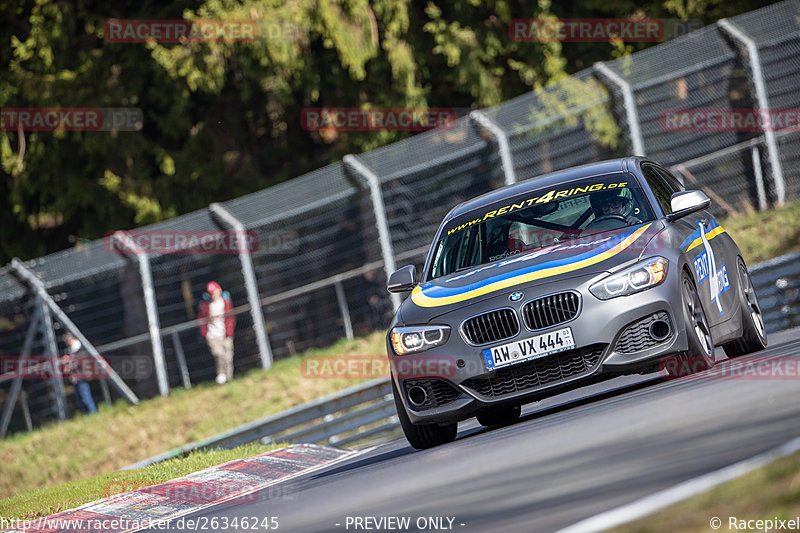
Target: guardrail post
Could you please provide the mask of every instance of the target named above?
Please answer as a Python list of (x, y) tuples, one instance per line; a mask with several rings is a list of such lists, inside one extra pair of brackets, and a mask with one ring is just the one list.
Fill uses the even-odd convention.
[[(369, 184), (374, 213), (375, 215), (385, 272), (387, 281), (396, 268), (393, 249), (380, 183), (378, 176), (352, 154), (344, 155), (343, 162), (348, 168), (364, 177)], [(395, 311), (397, 310), (401, 302), (400, 295), (396, 293), (391, 293), (390, 297)]]
[(598, 62), (594, 64), (595, 71), (597, 71), (622, 91), (631, 140), (633, 153), (632, 155), (644, 156), (646, 155), (639, 121), (638, 110), (632, 89), (629, 83), (611, 69), (604, 63)]
[(113, 234), (113, 239), (120, 241), (124, 254), (134, 253), (138, 261), (141, 280), (143, 290), (150, 337), (159, 392), (160, 396), (167, 396), (169, 392), (169, 385), (167, 376), (163, 345), (160, 334), (160, 327), (149, 257), (125, 231), (118, 231)]
[[(754, 40), (726, 19), (719, 19), (718, 24), (723, 31), (745, 46), (748, 52), (748, 61), (752, 75), (757, 102), (761, 112), (768, 112), (770, 107), (758, 48)], [(771, 126), (764, 129), (765, 138), (772, 171), (772, 175), (776, 190), (778, 205), (783, 205), (786, 200), (785, 182), (775, 133)]]
[(513, 160), (513, 158), (508, 141), (508, 136), (506, 132), (479, 110), (474, 110), (470, 113), (469, 117), (472, 122), (477, 124), (489, 131), (496, 140), (498, 144), (498, 148), (505, 179), (505, 184), (509, 185), (517, 182)]
[(57, 320), (78, 339), (90, 355), (106, 373), (114, 386), (126, 400), (135, 405), (139, 403), (139, 399), (107, 362), (102, 358), (97, 350), (47, 292), (43, 282), (18, 259), (13, 258), (10, 266), (17, 274), (24, 281), (33, 289), (49, 308)]
[(272, 365), (273, 358), (270, 345), (266, 331), (265, 322), (259, 296), (251, 255), (251, 251), (248, 247), (244, 225), (220, 204), (212, 203), (208, 208), (221, 224), (234, 230), (239, 233), (238, 238), (239, 247), (238, 254), (241, 264), (255, 335), (263, 369), (269, 369)]

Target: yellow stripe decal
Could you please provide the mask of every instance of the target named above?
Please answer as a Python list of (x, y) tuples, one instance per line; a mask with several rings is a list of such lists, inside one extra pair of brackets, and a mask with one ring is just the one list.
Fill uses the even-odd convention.
[(497, 281), (475, 289), (469, 290), (459, 294), (432, 298), (424, 293), (421, 286), (414, 287), (411, 297), (413, 302), (420, 307), (437, 307), (461, 302), (493, 292), (509, 288), (521, 284), (574, 271), (599, 263), (616, 255), (628, 248), (634, 242), (649, 228), (651, 224), (647, 224), (634, 232), (615, 246), (599, 254), (574, 263), (544, 269)]
[[(721, 226), (717, 226), (717, 227), (705, 234), (707, 239), (710, 240), (716, 236), (720, 234), (725, 233), (725, 231)], [(686, 251), (690, 251), (696, 247), (702, 245), (702, 239), (703, 238), (699, 237), (692, 241)]]

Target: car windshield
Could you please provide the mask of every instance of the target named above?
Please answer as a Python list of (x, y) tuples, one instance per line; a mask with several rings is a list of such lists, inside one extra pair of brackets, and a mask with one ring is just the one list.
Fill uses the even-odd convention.
[(636, 225), (653, 220), (653, 212), (634, 178), (627, 174), (618, 173), (611, 175), (586, 178), (523, 193), (474, 210), (448, 221), (436, 246), (429, 280), (459, 271), (500, 260), (512, 255), (579, 240), (586, 236)]

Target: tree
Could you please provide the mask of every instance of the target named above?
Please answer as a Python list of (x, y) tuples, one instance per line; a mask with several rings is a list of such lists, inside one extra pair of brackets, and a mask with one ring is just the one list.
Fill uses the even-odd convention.
[[(64, 248), (87, 238), (98, 238), (109, 231), (151, 223), (270, 186), (341, 158), (345, 153), (359, 153), (401, 139), (410, 133), (382, 132), (305, 131), (299, 122), (303, 108), (328, 106), (365, 107), (397, 106), (474, 108), (490, 106), (564, 78), (569, 71), (632, 49), (614, 43), (591, 46), (515, 42), (508, 37), (509, 20), (522, 17), (629, 16), (638, 14), (698, 16), (706, 11), (721, 13), (736, 9), (718, 0), (700, 0), (685, 5), (674, 0), (637, 5), (627, 0), (613, 5), (595, 0), (583, 0), (574, 8), (550, 5), (549, 0), (530, 3), (501, 0), (410, 3), (403, 0), (253, 0), (176, 1), (166, 6), (148, 2), (30, 0), (15, 6), (0, 4), (5, 25), (0, 31), (0, 58), (5, 72), (0, 83), (0, 107), (136, 107), (142, 110), (143, 124), (139, 132), (34, 132), (0, 131), (0, 265), (14, 256), (29, 258)], [(252, 42), (164, 43), (116, 43), (103, 36), (107, 19), (211, 19), (256, 21), (260, 37)], [(553, 107), (568, 106), (590, 88), (572, 80), (552, 100)], [(614, 138), (610, 118), (595, 115), (587, 122), (603, 143)]]

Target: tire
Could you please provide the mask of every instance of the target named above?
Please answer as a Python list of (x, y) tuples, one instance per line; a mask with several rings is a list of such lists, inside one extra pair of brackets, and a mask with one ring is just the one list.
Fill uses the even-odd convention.
[(742, 337), (722, 347), (729, 358), (737, 357), (762, 350), (766, 347), (767, 341), (763, 316), (748, 272), (743, 260), (739, 257), (738, 262), (739, 288), (739, 295), (741, 307)]
[(395, 404), (398, 416), (404, 435), (411, 446), (417, 449), (427, 449), (454, 441), (457, 434), (457, 423), (452, 423), (444, 425), (432, 424), (422, 424), (418, 425), (414, 424), (410, 420), (400, 397), (393, 378), (392, 379), (392, 390)]
[(521, 411), (521, 406), (516, 405), (506, 406), (489, 407), (481, 409), (476, 416), (478, 422), (482, 425), (488, 427), (509, 424), (515, 421), (520, 417)]
[(668, 378), (682, 377), (709, 369), (714, 365), (714, 344), (711, 336), (710, 327), (701, 302), (698, 296), (695, 283), (687, 273), (683, 271), (681, 283), (681, 296), (683, 319), (687, 340), (687, 351), (665, 359), (663, 366)]

